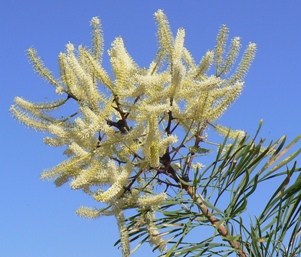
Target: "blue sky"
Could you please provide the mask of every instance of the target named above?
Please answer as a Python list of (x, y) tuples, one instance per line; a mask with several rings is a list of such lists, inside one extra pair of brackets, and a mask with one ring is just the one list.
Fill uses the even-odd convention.
[[(43, 135), (28, 129), (17, 123), (7, 111), (16, 95), (34, 101), (42, 101), (53, 96), (52, 88), (34, 73), (25, 55), (26, 49), (32, 46), (37, 49), (47, 67), (58, 74), (57, 57), (60, 51), (64, 51), (66, 43), (90, 45), (90, 19), (94, 16), (101, 17), (104, 33), (106, 51), (115, 37), (122, 36), (130, 53), (140, 66), (147, 66), (156, 52), (155, 24), (152, 13), (161, 8), (167, 15), (174, 32), (180, 27), (186, 28), (186, 46), (198, 62), (207, 50), (214, 47), (216, 35), (220, 26), (225, 23), (230, 29), (230, 38), (240, 35), (244, 47), (251, 41), (257, 43), (258, 49), (256, 58), (246, 78), (245, 88), (242, 95), (221, 119), (222, 124), (247, 131), (251, 134), (255, 132), (260, 119), (264, 119), (264, 125), (261, 135), (270, 139), (275, 139), (285, 134), (291, 139), (301, 133), (301, 100), (301, 42), (301, 2), (296, 0), (279, 1), (243, 0), (218, 1), (198, 0), (188, 1), (172, 0), (153, 1), (127, 0), (59, 1), (55, 0), (35, 1), (0, 1), (0, 94), (1, 140), (2, 152), (0, 156), (1, 165), (0, 210), (0, 255), (6, 257), (63, 257), (121, 256), (119, 250), (112, 245), (119, 238), (114, 218), (106, 218), (95, 220), (84, 220), (75, 215), (75, 210), (82, 205), (94, 205), (92, 201), (82, 193), (70, 190), (67, 186), (56, 189), (52, 182), (40, 182), (39, 177), (42, 170), (55, 165), (64, 159), (60, 150), (47, 147), (42, 141)], [(109, 70), (108, 59), (104, 58), (105, 66)], [(140, 251), (135, 256), (140, 256), (144, 253)], [(150, 253), (143, 256), (156, 256)]]

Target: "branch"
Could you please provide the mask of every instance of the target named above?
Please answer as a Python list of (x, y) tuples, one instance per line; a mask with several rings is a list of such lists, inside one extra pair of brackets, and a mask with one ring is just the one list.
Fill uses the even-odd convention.
[[(189, 181), (189, 173), (195, 154), (195, 152), (190, 151), (191, 156), (189, 157), (191, 158), (187, 158), (186, 162), (184, 167), (188, 167), (186, 169), (186, 171), (184, 171), (184, 176), (188, 178)], [(205, 123), (201, 128), (199, 132), (195, 135), (195, 141), (194, 146), (196, 149), (203, 140), (202, 138), (205, 128), (207, 124), (207, 122), (205, 122)]]
[[(186, 189), (185, 190), (191, 198), (195, 199), (196, 197), (196, 202), (201, 211), (211, 224), (215, 227), (216, 227), (218, 232), (221, 236), (226, 237), (229, 235), (228, 231), (219, 221), (216, 217), (214, 217), (212, 213), (203, 202), (203, 198), (200, 194), (196, 196), (195, 189), (194, 187), (186, 185), (182, 183), (181, 184), (182, 188)], [(234, 240), (230, 240), (224, 239), (229, 242), (230, 245), (236, 249), (240, 257), (247, 257), (247, 256), (238, 242)]]

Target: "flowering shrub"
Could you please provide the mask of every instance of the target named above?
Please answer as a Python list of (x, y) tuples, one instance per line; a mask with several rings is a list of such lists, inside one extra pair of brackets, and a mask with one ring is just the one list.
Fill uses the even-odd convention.
[[(244, 84), (243, 80), (255, 55), (256, 47), (254, 43), (248, 44), (239, 64), (235, 65), (240, 49), (240, 40), (237, 36), (232, 40), (228, 51), (226, 51), (228, 28), (224, 24), (218, 33), (216, 47), (207, 52), (198, 64), (184, 45), (185, 30), (181, 28), (173, 37), (168, 21), (161, 9), (154, 14), (158, 27), (157, 37), (159, 46), (156, 56), (147, 68), (139, 66), (128, 53), (121, 37), (116, 38), (108, 52), (114, 77), (112, 79), (102, 65), (103, 47), (103, 40), (100, 20), (96, 17), (92, 18), (93, 37), (91, 49), (81, 46), (77, 48), (71, 43), (67, 44), (66, 53), (60, 53), (58, 58), (61, 78), (55, 78), (44, 65), (34, 49), (28, 49), (28, 56), (36, 72), (54, 87), (59, 99), (52, 102), (40, 103), (33, 103), (20, 97), (15, 97), (15, 103), (10, 109), (13, 115), (22, 123), (39, 131), (50, 133), (43, 141), (50, 146), (66, 146), (64, 153), (68, 158), (56, 166), (43, 172), (41, 179), (53, 179), (57, 187), (69, 182), (72, 189), (81, 189), (99, 202), (103, 203), (104, 207), (100, 209), (81, 207), (76, 211), (79, 215), (90, 218), (95, 218), (104, 215), (115, 215), (119, 227), (124, 257), (130, 254), (128, 233), (125, 227), (124, 210), (132, 208), (147, 210), (144, 220), (150, 237), (149, 242), (157, 246), (161, 251), (165, 251), (165, 241), (161, 238), (153, 221), (155, 217), (153, 208), (167, 200), (169, 187), (178, 190), (185, 189), (192, 198), (196, 194), (188, 184), (194, 172), (203, 166), (196, 158), (208, 151), (199, 144), (207, 141), (206, 130), (209, 125), (219, 133), (234, 138), (243, 138), (245, 134), (241, 131), (235, 131), (215, 123), (218, 119), (241, 93)], [(76, 104), (77, 108), (59, 119), (52, 114), (71, 100)], [(212, 65), (213, 74), (208, 74)]]

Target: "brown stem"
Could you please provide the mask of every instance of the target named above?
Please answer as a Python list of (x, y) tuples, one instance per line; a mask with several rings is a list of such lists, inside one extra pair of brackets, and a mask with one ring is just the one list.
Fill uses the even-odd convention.
[[(201, 196), (196, 196), (196, 195), (195, 188), (184, 184), (182, 184), (182, 186), (191, 198), (195, 198), (196, 197), (196, 202), (201, 211), (213, 226), (216, 227), (218, 232), (221, 236), (225, 237), (229, 235), (228, 230), (223, 226), (225, 225), (221, 224), (217, 218), (213, 216), (213, 215), (204, 203)], [(235, 240), (230, 240), (224, 239), (227, 240), (230, 244), (230, 245), (236, 249), (239, 256), (243, 257), (247, 257), (246, 253), (243, 250), (239, 243)]]
[[(194, 199), (196, 198), (197, 207), (198, 206), (203, 214), (208, 220), (217, 230), (220, 235), (224, 237), (226, 237), (229, 235), (228, 231), (223, 224), (220, 223), (220, 222), (212, 213), (207, 207), (204, 203), (201, 195), (197, 196), (194, 187), (188, 185), (181, 182), (176, 175), (176, 174), (168, 172), (167, 174), (166, 170), (165, 172), (166, 166), (162, 173), (164, 173), (175, 180), (175, 181), (180, 183), (181, 188), (183, 188), (193, 200)], [(236, 249), (240, 257), (247, 257), (246, 253), (243, 250), (240, 244), (235, 240), (228, 240), (225, 238), (226, 242), (227, 240), (231, 246)], [(160, 172), (159, 168), (157, 171)], [(171, 169), (173, 168), (170, 165)]]
[(166, 128), (165, 129), (165, 130), (167, 134), (167, 135), (171, 135), (171, 123), (173, 119), (172, 113), (170, 110), (168, 113), (168, 118), (169, 116), (168, 120), (168, 124)]
[[(189, 172), (191, 168), (192, 163), (195, 155), (195, 152), (191, 151), (190, 152), (191, 156), (186, 160), (186, 165), (185, 163), (186, 169), (186, 171), (184, 171), (184, 175), (189, 179)], [(206, 126), (204, 124), (200, 130), (195, 136), (195, 141), (194, 146), (196, 149), (199, 145), (201, 141), (202, 143), (202, 138), (204, 131), (204, 130)]]
[[(121, 119), (118, 121), (123, 123), (122, 124), (123, 130), (119, 130), (123, 133), (125, 133), (125, 132), (130, 130), (130, 129), (127, 123), (127, 120), (126, 120), (129, 114), (128, 112), (126, 113), (122, 110), (121, 105), (119, 101), (119, 97), (116, 95), (114, 95), (113, 103), (114, 102), (115, 102), (117, 106), (118, 107), (111, 106), (120, 114), (121, 118)], [(127, 129), (124, 129), (125, 128)]]

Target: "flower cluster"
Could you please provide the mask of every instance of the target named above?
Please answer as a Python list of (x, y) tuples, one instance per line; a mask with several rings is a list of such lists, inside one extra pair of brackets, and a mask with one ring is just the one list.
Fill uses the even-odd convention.
[[(114, 40), (108, 53), (114, 77), (112, 79), (102, 65), (103, 47), (103, 38), (100, 20), (95, 16), (90, 22), (93, 28), (92, 49), (81, 46), (77, 48), (71, 43), (67, 44), (65, 52), (58, 55), (60, 78), (55, 78), (44, 65), (34, 49), (28, 49), (28, 56), (36, 72), (53, 86), (60, 99), (45, 103), (33, 103), (17, 96), (11, 112), (20, 122), (39, 131), (50, 133), (52, 136), (45, 137), (44, 142), (51, 146), (64, 146), (67, 159), (56, 166), (43, 172), (41, 179), (54, 179), (56, 185), (60, 186), (69, 181), (72, 189), (81, 189), (106, 207), (102, 209), (81, 207), (76, 213), (85, 217), (94, 218), (103, 215), (115, 215), (120, 229), (124, 256), (129, 254), (129, 242), (124, 225), (125, 221), (123, 210), (131, 208), (141, 208), (148, 211), (147, 225), (151, 243), (157, 245), (160, 250), (165, 250), (164, 242), (154, 224), (153, 209), (167, 199), (166, 194), (155, 188), (157, 184), (180, 187), (183, 176), (187, 182), (192, 161), (197, 152), (200, 143), (205, 141), (204, 132), (209, 125), (220, 133), (238, 137), (243, 136), (243, 132), (230, 130), (222, 126), (214, 124), (240, 94), (242, 90), (244, 77), (255, 55), (256, 47), (252, 42), (248, 45), (235, 71), (228, 76), (239, 54), (241, 40), (237, 37), (233, 39), (228, 52), (225, 51), (228, 32), (227, 26), (222, 26), (217, 38), (217, 44), (214, 50), (207, 52), (198, 65), (184, 45), (185, 30), (180, 28), (174, 38), (166, 17), (161, 9), (154, 14), (158, 27), (157, 37), (159, 45), (158, 52), (148, 68), (140, 67), (135, 62), (125, 48), (123, 40), (119, 37)], [(78, 106), (63, 117), (58, 118), (51, 114), (69, 102), (73, 102), (72, 106)], [(207, 74), (212, 65), (216, 72), (212, 75)], [(174, 169), (176, 161), (179, 165)]]

